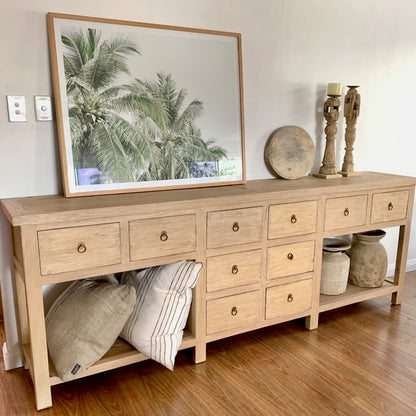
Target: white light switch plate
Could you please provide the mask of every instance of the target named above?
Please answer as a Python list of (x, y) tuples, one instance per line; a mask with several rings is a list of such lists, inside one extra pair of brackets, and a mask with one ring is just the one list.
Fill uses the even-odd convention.
[(26, 117), (26, 113), (25, 96), (7, 96), (8, 109), (9, 121), (12, 122), (24, 122), (28, 119)]
[(52, 120), (52, 109), (51, 98), (48, 96), (35, 96), (35, 108), (36, 120), (39, 121), (48, 121)]

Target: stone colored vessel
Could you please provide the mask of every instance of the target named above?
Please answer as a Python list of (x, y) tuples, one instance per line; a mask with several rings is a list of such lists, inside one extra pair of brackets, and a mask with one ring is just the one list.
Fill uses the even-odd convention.
[(350, 248), (350, 244), (342, 239), (332, 238), (325, 238), (323, 244), (323, 252), (321, 276), (321, 280), (320, 293), (326, 295), (339, 295), (345, 292), (347, 287), (350, 262), (350, 257), (344, 252)]
[(351, 262), (350, 266), (349, 279), (350, 283), (360, 287), (381, 287), (386, 276), (388, 262), (386, 250), (380, 241), (387, 233), (383, 230), (374, 230), (366, 232), (354, 234), (350, 254)]

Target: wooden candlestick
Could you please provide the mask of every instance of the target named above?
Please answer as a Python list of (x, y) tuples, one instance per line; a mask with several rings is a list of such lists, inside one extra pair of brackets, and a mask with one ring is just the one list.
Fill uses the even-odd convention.
[(337, 131), (337, 126), (336, 124), (339, 117), (339, 110), (341, 103), (339, 97), (341, 95), (329, 95), (324, 105), (324, 109), (323, 114), (327, 122), (327, 125), (325, 129), (326, 139), (326, 143), (324, 155), (321, 168), (319, 169), (319, 173), (312, 175), (321, 178), (328, 179), (342, 177), (337, 172), (335, 161), (335, 139)]
[(353, 146), (356, 136), (356, 125), (360, 110), (360, 95), (357, 90), (358, 86), (348, 86), (349, 89), (345, 97), (344, 114), (346, 120), (345, 143), (346, 141), (345, 154), (342, 169), (339, 173), (343, 176), (357, 176), (362, 173), (354, 172), (353, 153)]

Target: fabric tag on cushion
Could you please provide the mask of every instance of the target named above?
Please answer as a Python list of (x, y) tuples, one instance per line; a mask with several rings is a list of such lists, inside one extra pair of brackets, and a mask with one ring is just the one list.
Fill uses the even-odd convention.
[(179, 262), (137, 271), (124, 272), (120, 283), (132, 286), (136, 289), (137, 300), (133, 312), (128, 319), (120, 335), (124, 339), (130, 343), (138, 350), (152, 359), (173, 370), (176, 356), (181, 343), (192, 299), (192, 289), (196, 283), (203, 264), (191, 261)]
[(130, 286), (120, 285), (113, 275), (75, 281), (55, 300), (46, 317), (46, 333), (49, 354), (59, 377), (63, 380), (67, 381), (79, 374), (101, 358), (111, 347), (120, 333), (136, 302), (135, 290)]

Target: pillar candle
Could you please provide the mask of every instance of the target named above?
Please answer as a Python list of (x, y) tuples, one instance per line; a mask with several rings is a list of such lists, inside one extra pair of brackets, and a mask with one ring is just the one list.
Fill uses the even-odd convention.
[(327, 94), (328, 95), (336, 95), (340, 96), (342, 93), (342, 84), (338, 83), (328, 83)]

